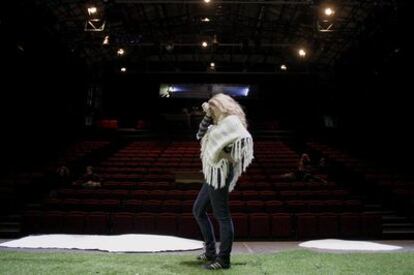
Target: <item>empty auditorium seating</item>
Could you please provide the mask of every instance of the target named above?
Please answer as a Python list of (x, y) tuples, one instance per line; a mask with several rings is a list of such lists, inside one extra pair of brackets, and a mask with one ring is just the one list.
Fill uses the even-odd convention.
[(114, 234), (124, 234), (134, 232), (135, 228), (135, 213), (121, 212), (119, 213), (112, 213), (111, 216), (111, 233)]
[(172, 213), (160, 213), (155, 221), (155, 231), (157, 234), (168, 235), (173, 235), (173, 236), (177, 235), (177, 215)]
[(342, 213), (344, 214), (340, 214), (340, 235), (343, 237), (356, 237), (361, 235), (361, 219), (360, 214), (356, 213)]
[(82, 234), (84, 231), (86, 217), (86, 213), (84, 212), (69, 212), (64, 215), (63, 219), (62, 232), (65, 233), (78, 234)]
[[(174, 180), (176, 169), (192, 171), (201, 169), (199, 144), (194, 141), (173, 142), (141, 141), (131, 141), (98, 163), (97, 170), (104, 179), (103, 187), (95, 189), (83, 189), (68, 186), (57, 190), (57, 197), (45, 199), (41, 211), (27, 211), (24, 217), (24, 227), (27, 232), (66, 232), (94, 234), (151, 233), (174, 235), (201, 239), (200, 231), (192, 213), (193, 205), (201, 186), (201, 182), (182, 183)], [(260, 141), (255, 143), (255, 161), (242, 177), (229, 197), (229, 205), (233, 218), (236, 239), (288, 239), (297, 238), (304, 239), (320, 237), (341, 237), (380, 236), (381, 228), (381, 218), (377, 215), (363, 214), (363, 203), (344, 187), (332, 182), (327, 183), (311, 182), (285, 182), (279, 177), (283, 173), (292, 171), (297, 165), (298, 155), (282, 142)], [(216, 233), (218, 233), (218, 222), (212, 218)]]
[(318, 220), (316, 215), (311, 213), (300, 213), (296, 215), (297, 221), (297, 237), (300, 239), (306, 239), (313, 238), (317, 236), (318, 236)]
[(288, 214), (282, 213), (278, 213), (280, 214), (272, 214), (270, 215), (271, 225), (271, 236), (275, 238), (288, 238), (292, 237), (293, 231), (293, 225), (292, 216)]
[(270, 235), (270, 222), (268, 214), (258, 213), (253, 213), (249, 215), (249, 236), (253, 238), (262, 238), (269, 237)]
[(84, 233), (89, 234), (105, 234), (109, 233), (109, 221), (108, 223), (109, 218), (107, 213), (103, 212), (89, 212), (86, 216), (84, 229)]
[(318, 218), (318, 222), (319, 230), (318, 232), (320, 237), (333, 238), (338, 237), (339, 233), (339, 222), (338, 215), (335, 213), (321, 213)]
[(192, 214), (183, 214), (178, 217), (178, 229), (177, 233), (179, 236), (192, 238), (201, 239), (201, 235), (199, 227), (197, 223)]

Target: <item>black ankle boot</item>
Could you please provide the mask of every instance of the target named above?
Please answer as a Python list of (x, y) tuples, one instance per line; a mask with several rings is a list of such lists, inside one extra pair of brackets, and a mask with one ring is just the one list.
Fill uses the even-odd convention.
[(209, 270), (227, 269), (231, 268), (229, 267), (231, 266), (229, 261), (224, 261), (223, 259), (217, 258), (215, 260), (207, 264), (203, 265), (203, 268)]
[(197, 256), (197, 260), (206, 262), (213, 261), (216, 259), (216, 255), (215, 254), (211, 254), (203, 253)]

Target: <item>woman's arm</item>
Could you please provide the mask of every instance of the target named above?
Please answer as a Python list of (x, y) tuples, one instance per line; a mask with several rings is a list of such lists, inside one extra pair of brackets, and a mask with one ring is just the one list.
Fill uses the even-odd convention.
[(204, 110), (205, 114), (205, 115), (199, 126), (199, 129), (196, 135), (197, 140), (199, 140), (204, 136), (207, 131), (209, 125), (213, 124), (213, 119), (211, 116), (209, 104), (206, 102), (205, 101), (202, 105), (202, 109)]
[(213, 123), (213, 119), (208, 115), (206, 114), (203, 119), (199, 125), (199, 129), (196, 135), (197, 140), (199, 140), (204, 136), (207, 131), (208, 127), (209, 126)]

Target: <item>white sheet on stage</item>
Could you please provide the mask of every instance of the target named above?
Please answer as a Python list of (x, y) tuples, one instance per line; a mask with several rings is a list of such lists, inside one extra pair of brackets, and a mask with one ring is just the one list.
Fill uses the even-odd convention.
[(170, 236), (154, 235), (136, 234), (114, 235), (78, 235), (56, 234), (50, 235), (40, 235), (30, 236), (0, 244), (0, 246), (14, 248), (49, 248), (70, 249), (99, 250), (113, 252), (150, 252), (173, 251), (195, 250), (203, 248), (203, 242), (195, 240)]
[(334, 239), (326, 239), (322, 240), (318, 240), (303, 242), (298, 245), (302, 247), (313, 248), (323, 249), (340, 250), (346, 250), (377, 251), (395, 250), (403, 248), (398, 246), (386, 245), (373, 242), (363, 241), (353, 241)]

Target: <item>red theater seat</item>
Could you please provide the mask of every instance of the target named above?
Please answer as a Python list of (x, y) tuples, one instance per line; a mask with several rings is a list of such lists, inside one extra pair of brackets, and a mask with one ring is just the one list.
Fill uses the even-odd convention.
[(23, 220), (23, 232), (30, 234), (31, 233), (38, 233), (41, 231), (42, 211), (32, 210), (31, 211), (27, 211), (24, 213)]
[(181, 201), (177, 200), (165, 200), (167, 201), (163, 201), (162, 206), (162, 212), (179, 213), (181, 213)]
[(181, 206), (181, 211), (184, 213), (192, 213), (193, 206), (194, 202), (194, 200), (184, 200), (186, 201), (182, 201)]
[(63, 218), (63, 212), (57, 211), (50, 211), (44, 213), (42, 218), (41, 227), (41, 232), (46, 233), (60, 233), (62, 232)]
[(240, 213), (234, 213), (233, 212), (232, 217), (235, 233), (235, 238), (244, 238), (248, 237), (249, 232), (248, 227), (248, 218), (246, 214)]
[(123, 212), (125, 213), (113, 213), (111, 216), (111, 232), (114, 234), (125, 234), (129, 233), (134, 232), (135, 224), (134, 225), (135, 219), (135, 215), (132, 213)]
[(106, 213), (102, 212), (92, 212), (88, 214), (87, 214), (85, 222), (84, 233), (93, 234), (107, 234), (108, 232), (108, 216)]
[(363, 236), (371, 238), (377, 238), (381, 237), (382, 231), (382, 218), (380, 214), (363, 213), (361, 216), (361, 232)]
[(160, 213), (155, 221), (155, 227), (157, 234), (169, 235), (173, 236), (177, 234), (177, 218), (176, 214), (170, 213)]
[(178, 232), (177, 232), (179, 236), (193, 238), (201, 239), (201, 235), (199, 227), (195, 219), (192, 214), (180, 214), (178, 218)]
[(64, 210), (82, 210), (80, 209), (81, 201), (78, 199), (68, 199), (70, 198), (62, 200), (64, 201), (62, 206)]
[(154, 232), (155, 232), (155, 220), (156, 216), (152, 213), (140, 213), (135, 216), (135, 231), (139, 233), (143, 233), (150, 234)]
[(120, 208), (120, 201), (118, 200), (110, 199), (100, 200), (100, 210), (106, 211), (109, 212), (115, 212), (119, 210)]
[(78, 234), (82, 234), (84, 230), (86, 216), (86, 212), (70, 212), (64, 215), (62, 232), (67, 233)]
[(245, 212), (245, 203), (242, 201), (234, 200), (236, 201), (229, 201), (229, 207), (231, 212), (234, 213), (238, 212), (243, 213)]
[(269, 237), (270, 235), (270, 225), (269, 218), (268, 214), (257, 213), (253, 213), (249, 215), (249, 236), (253, 238), (262, 238)]
[(254, 200), (252, 201), (246, 201), (245, 206), (246, 204), (245, 208), (246, 212), (251, 213), (259, 213), (264, 211), (264, 205), (263, 201)]
[(296, 200), (289, 200), (291, 201), (286, 201), (285, 206), (289, 213), (296, 213), (303, 212), (307, 211), (307, 206), (305, 202), (304, 201)]
[(284, 214), (280, 213), (281, 214), (272, 214), (270, 215), (271, 223), (271, 235), (272, 237), (281, 238), (287, 238), (292, 236), (292, 216), (288, 214)]
[(284, 205), (282, 201), (274, 200), (270, 200), (272, 201), (266, 201), (265, 204), (265, 208), (266, 212), (270, 214), (273, 213), (277, 213), (284, 212), (285, 210)]
[(318, 224), (319, 228), (319, 235), (322, 237), (337, 237), (339, 234), (339, 222), (338, 215), (335, 213), (321, 213), (318, 218), (319, 218)]
[(323, 212), (325, 208), (325, 206), (324, 201), (320, 201), (316, 200), (314, 201), (307, 201), (308, 212), (317, 213)]
[(148, 199), (148, 191), (146, 190), (134, 190), (130, 192), (130, 197), (133, 199), (140, 200), (144, 200)]
[(158, 200), (148, 200), (146, 201), (142, 201), (142, 210), (143, 212), (154, 213), (158, 213), (162, 211), (161, 207), (162, 205), (162, 201)]
[(317, 218), (314, 214), (306, 213), (299, 213), (301, 214), (297, 214), (297, 236), (299, 239), (308, 238), (313, 238), (317, 236), (318, 234), (318, 227)]
[(243, 197), (245, 201), (259, 200), (261, 199), (258, 192), (256, 191), (243, 191)]
[(344, 214), (340, 214), (340, 235), (344, 237), (356, 237), (361, 235), (361, 219), (360, 214), (354, 213), (342, 213)]
[(260, 190), (259, 195), (262, 201), (266, 201), (275, 200), (276, 198), (276, 194), (278, 194), (274, 191), (261, 191)]
[(122, 209), (127, 212), (131, 212), (136, 213), (141, 212), (142, 208), (142, 201), (140, 200), (126, 200), (123, 202)]

